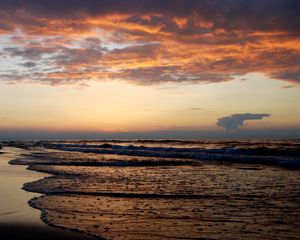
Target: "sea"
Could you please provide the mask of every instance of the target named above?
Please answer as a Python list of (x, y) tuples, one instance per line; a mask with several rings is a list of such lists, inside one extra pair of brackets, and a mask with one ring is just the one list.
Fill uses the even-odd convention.
[(41, 194), (42, 195), (29, 200), (29, 206), (41, 210), (41, 220), (51, 226), (69, 229), (86, 233), (100, 239), (300, 239), (300, 140), (183, 140), (173, 139), (165, 140), (138, 139), (134, 140), (73, 140), (21, 141), (2, 141), (1, 145), (26, 149), (25, 153), (9, 162), (16, 165), (28, 165), (28, 170), (51, 174), (46, 177), (23, 185), (24, 190)]

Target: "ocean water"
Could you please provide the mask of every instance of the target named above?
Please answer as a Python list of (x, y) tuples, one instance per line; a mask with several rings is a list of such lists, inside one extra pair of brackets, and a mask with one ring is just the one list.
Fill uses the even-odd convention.
[(48, 224), (84, 232), (103, 239), (296, 239), (300, 237), (300, 140), (262, 140), (240, 141), (207, 140), (108, 140), (86, 141), (39, 141), (3, 142), (3, 146), (12, 145), (31, 150), (10, 163), (28, 165), (30, 170), (49, 173), (53, 176), (23, 184), (25, 190), (39, 193), (43, 196), (30, 200), (30, 206), (41, 210), (41, 219)]

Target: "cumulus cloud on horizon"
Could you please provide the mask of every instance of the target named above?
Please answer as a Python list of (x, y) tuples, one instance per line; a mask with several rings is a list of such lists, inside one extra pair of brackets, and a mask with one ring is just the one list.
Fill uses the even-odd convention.
[(247, 113), (244, 113), (240, 114), (231, 114), (233, 115), (223, 117), (218, 119), (217, 124), (218, 126), (223, 128), (227, 131), (234, 131), (239, 130), (241, 126), (243, 126), (245, 121), (250, 120), (260, 120), (266, 117), (270, 117), (272, 115), (270, 114), (255, 114)]

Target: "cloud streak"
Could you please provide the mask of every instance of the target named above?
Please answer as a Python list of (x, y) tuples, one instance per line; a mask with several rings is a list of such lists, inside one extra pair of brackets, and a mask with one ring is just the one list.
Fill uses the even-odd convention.
[(244, 113), (242, 114), (234, 114), (229, 116), (223, 117), (218, 119), (217, 124), (217, 126), (224, 128), (227, 131), (235, 131), (239, 130), (239, 128), (243, 126), (245, 121), (252, 120), (260, 120), (266, 117), (270, 117), (272, 115), (268, 114), (258, 114)]

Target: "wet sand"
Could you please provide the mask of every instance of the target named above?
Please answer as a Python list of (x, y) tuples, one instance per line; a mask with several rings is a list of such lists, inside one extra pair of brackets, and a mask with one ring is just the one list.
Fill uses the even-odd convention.
[(45, 174), (26, 170), (26, 166), (14, 166), (7, 163), (18, 156), (25, 151), (24, 150), (13, 148), (5, 148), (1, 150), (2, 154), (0, 153), (0, 228), (0, 233), (1, 239), (20, 239), (24, 240), (35, 239), (43, 240), (58, 239), (70, 239), (74, 240), (95, 239), (93, 237), (63, 229), (51, 227), (43, 223), (40, 219), (40, 211), (37, 210), (30, 207), (27, 202), (34, 197), (41, 196), (38, 194), (27, 192), (21, 189), (24, 183), (34, 181), (42, 178), (46, 176)]

